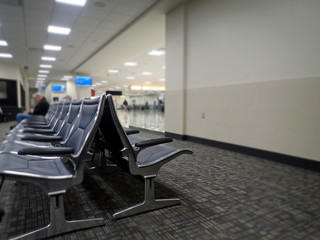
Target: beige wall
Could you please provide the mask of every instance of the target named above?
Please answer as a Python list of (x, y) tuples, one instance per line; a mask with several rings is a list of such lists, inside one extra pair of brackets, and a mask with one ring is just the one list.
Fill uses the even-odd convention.
[(185, 133), (185, 90), (186, 86), (185, 67), (186, 52), (185, 50), (186, 46), (185, 41), (185, 17), (186, 7), (183, 6), (175, 10), (173, 14), (169, 14), (166, 19), (166, 80), (167, 78), (166, 85), (165, 126), (167, 132), (171, 132), (182, 135)]
[[(318, 27), (320, 7), (320, 1), (281, 0), (277, 1), (262, 1), (244, 0), (240, 1), (204, 0), (194, 0), (167, 15), (166, 45), (167, 51), (167, 87), (166, 106), (173, 106), (166, 114), (166, 131), (181, 134), (225, 142), (320, 161), (320, 149), (317, 145), (320, 141), (320, 103), (320, 32)], [(179, 100), (185, 90), (185, 100), (182, 104), (185, 109), (185, 118), (177, 120), (174, 108), (180, 104)], [(174, 31), (179, 31), (175, 21), (180, 21), (184, 18), (184, 23), (177, 22), (183, 27), (184, 37), (180, 37), (180, 43)], [(178, 82), (184, 81), (185, 85), (176, 86), (168, 84), (177, 80), (177, 74), (186, 74)], [(185, 45), (184, 53), (179, 55), (176, 51), (174, 56), (170, 55), (170, 51)], [(183, 71), (173, 63), (181, 57), (184, 62)], [(185, 126), (184, 131), (180, 129), (181, 124)]]
[[(69, 95), (73, 98), (71, 99), (82, 99), (85, 97), (90, 97), (91, 95), (91, 87), (78, 87), (76, 86), (74, 81), (70, 80), (71, 81), (61, 82), (62, 81), (56, 82), (50, 82), (46, 88), (44, 94), (48, 100), (48, 101), (52, 102), (54, 97), (58, 97), (60, 101), (61, 100), (67, 95)], [(66, 87), (66, 91), (67, 92), (63, 93), (52, 92), (52, 85), (56, 85), (65, 85)]]

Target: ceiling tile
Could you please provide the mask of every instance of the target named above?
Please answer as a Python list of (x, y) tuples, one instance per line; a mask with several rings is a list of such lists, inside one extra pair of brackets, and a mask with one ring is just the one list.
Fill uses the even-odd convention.
[(145, 9), (139, 7), (127, 4), (119, 3), (112, 9), (112, 13), (113, 12), (125, 15), (132, 17), (137, 15)]
[(70, 14), (72, 15), (67, 15), (55, 12), (52, 17), (52, 18), (49, 23), (51, 25), (59, 26), (64, 27), (72, 28), (76, 21), (77, 21), (78, 15)]

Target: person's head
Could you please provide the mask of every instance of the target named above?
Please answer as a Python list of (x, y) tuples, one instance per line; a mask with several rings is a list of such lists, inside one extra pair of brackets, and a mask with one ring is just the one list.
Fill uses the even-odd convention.
[(37, 92), (38, 93), (34, 93), (32, 96), (36, 103), (39, 103), (43, 97), (41, 93)]
[(63, 99), (66, 101), (71, 101), (72, 99), (73, 98), (69, 95), (66, 95)]

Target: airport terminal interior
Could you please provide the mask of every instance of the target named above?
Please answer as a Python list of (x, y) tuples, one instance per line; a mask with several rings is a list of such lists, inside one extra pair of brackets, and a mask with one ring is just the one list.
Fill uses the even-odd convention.
[[(175, 239), (232, 239), (236, 240), (301, 239), (320, 240), (320, 46), (320, 1), (281, 0), (277, 1), (227, 0), (0, 0), (0, 239)], [(44, 107), (43, 100), (47, 101), (45, 113), (31, 114)]]

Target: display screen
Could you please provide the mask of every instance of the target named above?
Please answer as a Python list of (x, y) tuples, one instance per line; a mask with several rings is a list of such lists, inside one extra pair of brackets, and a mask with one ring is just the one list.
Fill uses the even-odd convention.
[(76, 84), (76, 86), (92, 86), (92, 77), (76, 76), (75, 80)]
[(65, 85), (52, 85), (52, 91), (55, 92), (65, 92), (66, 88)]

